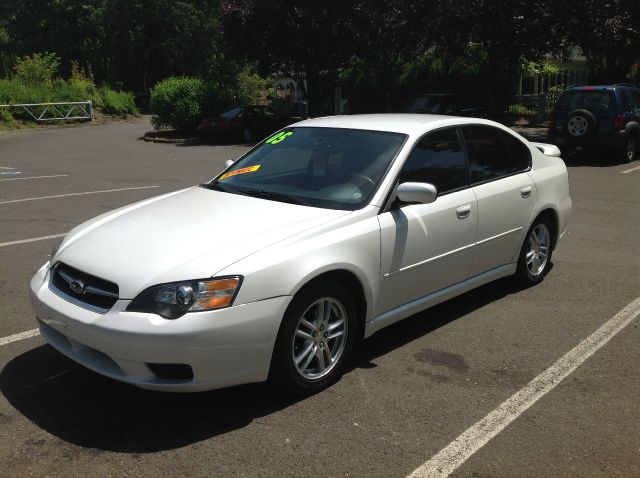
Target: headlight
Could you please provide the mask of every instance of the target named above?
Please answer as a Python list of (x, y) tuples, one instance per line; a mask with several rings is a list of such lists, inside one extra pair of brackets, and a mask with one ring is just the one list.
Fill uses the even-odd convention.
[(141, 292), (129, 305), (126, 310), (136, 312), (154, 313), (168, 319), (176, 319), (188, 312), (203, 311), (223, 308), (231, 305), (236, 295), (242, 279), (239, 275), (230, 277), (179, 282), (156, 285)]
[(54, 257), (57, 253), (61, 245), (64, 240), (64, 237), (58, 241), (52, 249), (50, 255), (50, 261), (52, 262)]

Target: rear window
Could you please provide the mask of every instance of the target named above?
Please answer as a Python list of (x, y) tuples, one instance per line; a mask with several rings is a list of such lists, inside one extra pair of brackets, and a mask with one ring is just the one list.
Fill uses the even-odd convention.
[(606, 90), (567, 90), (561, 97), (557, 105), (557, 110), (564, 111), (570, 111), (576, 109), (586, 109), (590, 111), (615, 111), (615, 98), (612, 91)]

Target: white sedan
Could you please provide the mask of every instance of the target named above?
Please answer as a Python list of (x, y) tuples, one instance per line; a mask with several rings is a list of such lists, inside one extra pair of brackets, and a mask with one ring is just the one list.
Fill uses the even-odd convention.
[(510, 275), (527, 286), (540, 282), (549, 269), (553, 249), (566, 230), (571, 210), (567, 170), (555, 146), (531, 143), (497, 123), (479, 119), (407, 114), (328, 117), (299, 122), (266, 139), (205, 184), (156, 197), (97, 217), (71, 230), (30, 282), (31, 298), (42, 335), (55, 349), (96, 372), (143, 388), (171, 391), (199, 391), (274, 378), (297, 393), (311, 393), (325, 388), (340, 377), (358, 338), (365, 338), (395, 322), (488, 282)]

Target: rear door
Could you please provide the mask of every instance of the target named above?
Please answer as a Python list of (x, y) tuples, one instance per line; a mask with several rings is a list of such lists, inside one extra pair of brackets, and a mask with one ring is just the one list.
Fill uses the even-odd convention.
[(469, 125), (462, 128), (463, 135), (468, 156), (471, 185), (477, 199), (478, 217), (475, 253), (469, 276), (474, 276), (512, 262), (517, 259), (518, 252), (533, 212), (537, 198), (535, 184), (527, 172), (531, 165), (531, 153), (527, 145), (514, 136), (497, 128), (484, 125)]

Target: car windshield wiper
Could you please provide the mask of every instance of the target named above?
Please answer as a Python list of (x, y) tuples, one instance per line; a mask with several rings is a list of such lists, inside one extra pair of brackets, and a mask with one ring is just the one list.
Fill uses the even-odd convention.
[(305, 202), (297, 198), (284, 194), (270, 191), (249, 189), (242, 189), (236, 191), (237, 193), (249, 196), (265, 199), (278, 201), (287, 203), (303, 205), (305, 204)]
[(213, 190), (225, 192), (233, 192), (228, 189), (222, 186), (220, 183), (216, 182), (209, 182), (211, 183), (206, 183), (202, 185), (204, 187), (208, 189)]

